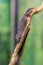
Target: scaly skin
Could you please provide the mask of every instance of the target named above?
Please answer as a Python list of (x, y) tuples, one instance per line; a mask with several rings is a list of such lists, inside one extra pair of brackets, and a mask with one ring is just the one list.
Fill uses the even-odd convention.
[(31, 9), (28, 9), (21, 20), (21, 22), (20, 22), (18, 27), (18, 31), (16, 35), (16, 41), (19, 42), (22, 34), (26, 25), (28, 21), (28, 19), (27, 21), (28, 17), (31, 17), (31, 15), (33, 8), (29, 8)]

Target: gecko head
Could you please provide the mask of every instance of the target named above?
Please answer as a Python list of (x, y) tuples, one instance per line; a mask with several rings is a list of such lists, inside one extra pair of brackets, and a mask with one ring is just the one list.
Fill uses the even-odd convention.
[(27, 10), (25, 14), (25, 16), (29, 17), (30, 16), (31, 17), (32, 12), (33, 8), (31, 8)]

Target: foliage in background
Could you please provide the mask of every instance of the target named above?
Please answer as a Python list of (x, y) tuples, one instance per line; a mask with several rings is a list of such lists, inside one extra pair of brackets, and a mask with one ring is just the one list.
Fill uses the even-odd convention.
[(10, 52), (10, 1), (8, 0), (0, 0), (0, 65), (8, 65)]
[[(31, 21), (31, 29), (29, 35), (28, 35), (26, 40), (23, 54), (21, 58), (20, 65), (43, 65), (43, 12), (40, 12), (40, 13), (34, 16)], [(10, 53), (10, 40), (11, 42), (10, 36), (11, 32), (10, 34), (10, 0), (0, 0), (0, 65), (8, 65)], [(17, 14), (19, 14), (18, 18), (19, 16), (19, 21), (20, 21), (26, 10), (31, 7), (36, 7), (40, 5), (41, 1), (42, 0), (19, 0), (19, 13)]]

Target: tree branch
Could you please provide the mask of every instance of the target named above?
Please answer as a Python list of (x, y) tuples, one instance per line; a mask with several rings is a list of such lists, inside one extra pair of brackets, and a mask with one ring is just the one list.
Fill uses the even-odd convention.
[(18, 65), (19, 61), (20, 61), (21, 53), (21, 49), (23, 49), (23, 47), (22, 46), (26, 43), (23, 43), (25, 38), (27, 34), (30, 29), (30, 22), (32, 16), (35, 14), (43, 10), (43, 3), (40, 7), (34, 8), (32, 9), (32, 13), (30, 14), (31, 16), (30, 18), (29, 16), (27, 20), (28, 20), (27, 24), (24, 30), (19, 43), (17, 43), (17, 44), (12, 55), (9, 65)]

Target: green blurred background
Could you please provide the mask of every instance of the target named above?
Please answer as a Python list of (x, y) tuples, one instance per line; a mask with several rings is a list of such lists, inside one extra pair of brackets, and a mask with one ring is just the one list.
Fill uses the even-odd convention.
[(11, 34), (10, 29), (11, 31), (10, 25), (11, 21), (10, 23), (10, 0), (0, 0), (0, 65), (8, 65), (9, 58), (10, 54), (10, 47), (11, 39), (10, 38)]
[[(24, 49), (23, 54), (21, 58), (20, 65), (43, 65), (43, 12), (41, 12), (35, 15), (34, 16), (31, 21), (31, 29), (28, 35), (26, 40)], [(10, 11), (10, 1), (12, 0), (0, 0), (0, 65), (8, 65), (11, 52), (11, 40), (12, 42), (11, 37), (11, 21), (10, 16), (11, 18), (10, 14), (11, 16)], [(18, 0), (19, 2), (19, 6), (18, 10), (19, 8), (18, 15), (18, 20), (20, 21), (24, 14), (27, 9), (31, 7), (36, 7), (40, 5), (41, 4), (41, 0)]]

